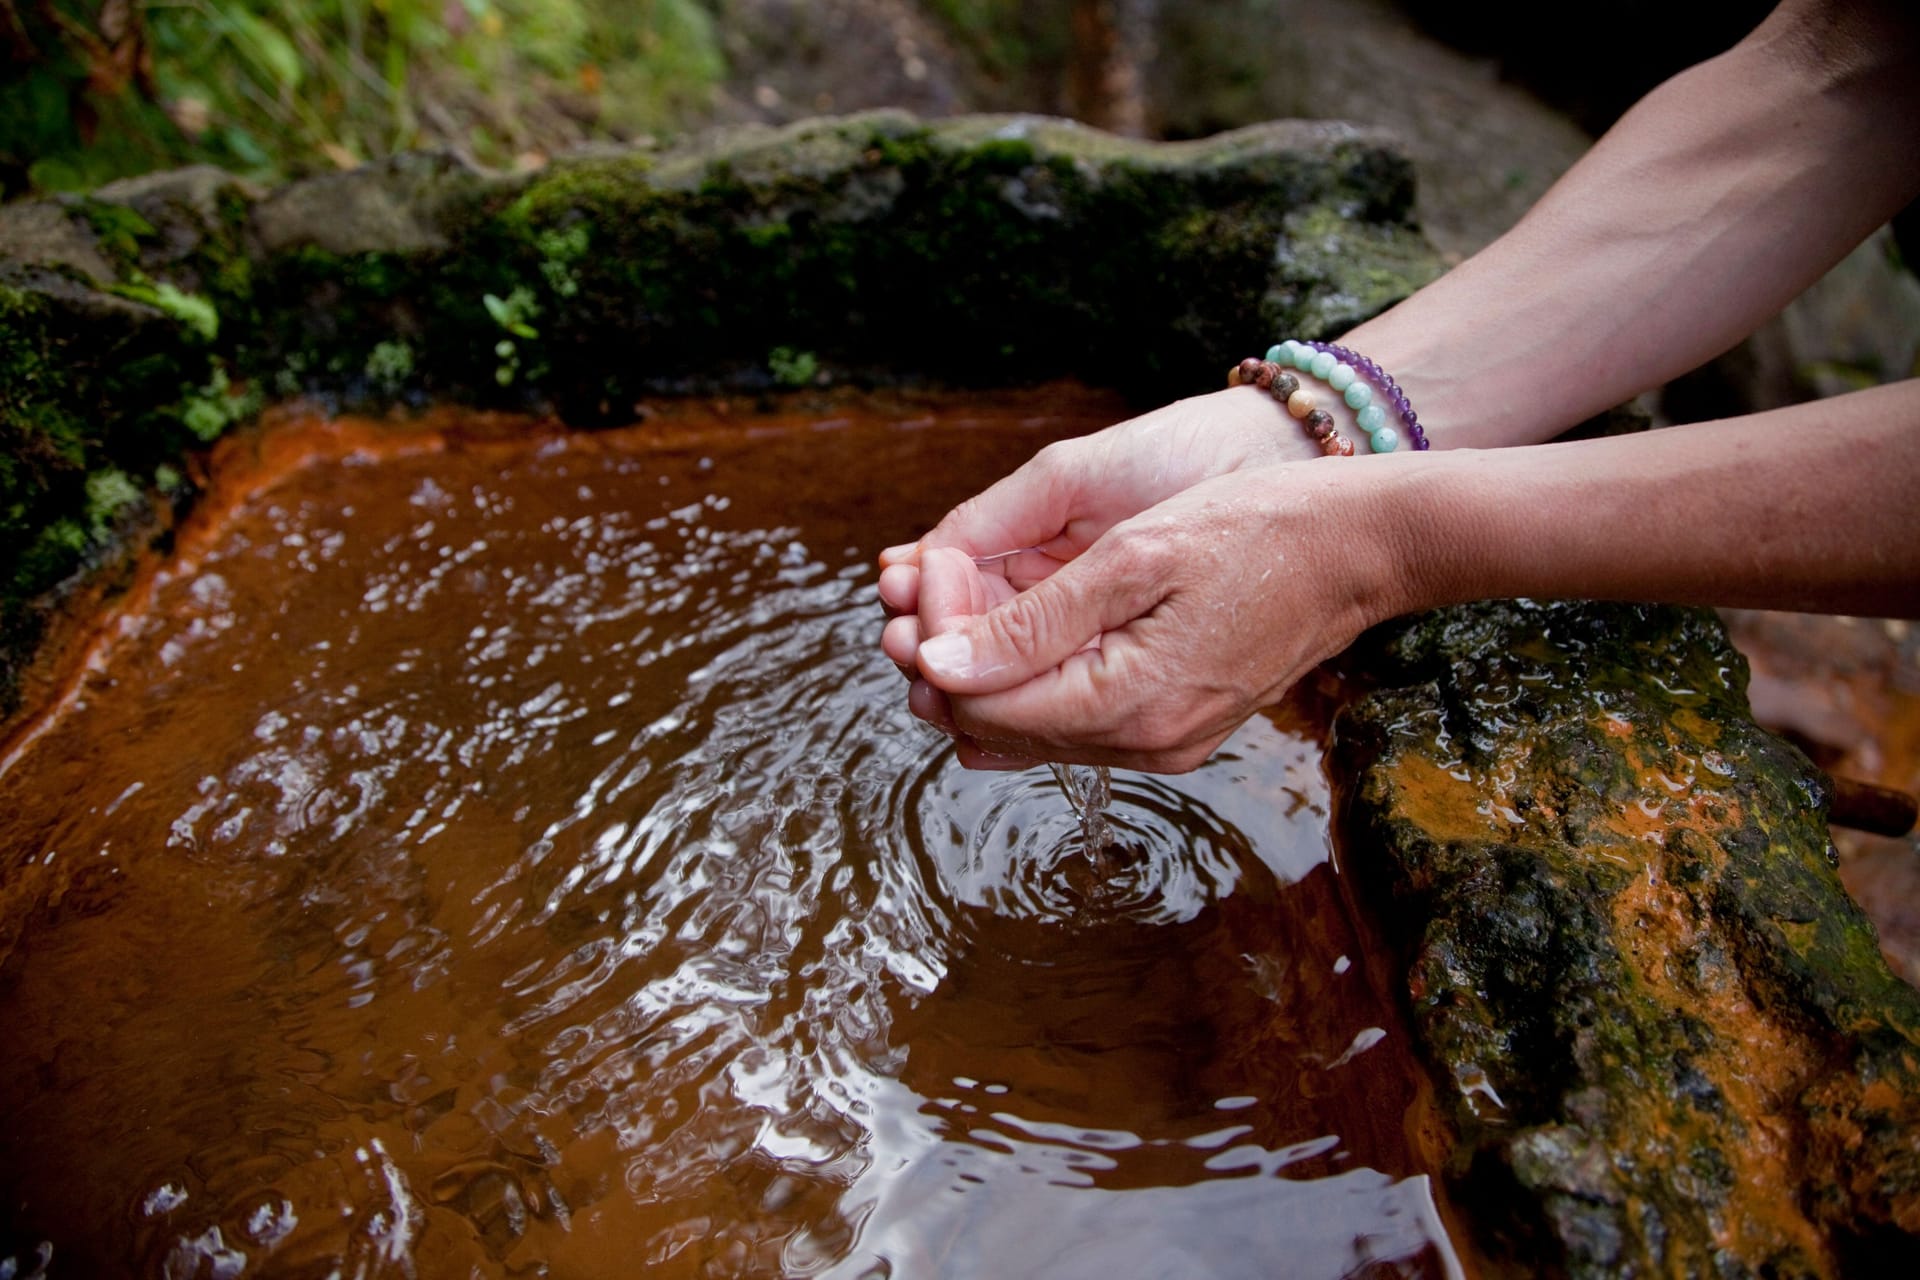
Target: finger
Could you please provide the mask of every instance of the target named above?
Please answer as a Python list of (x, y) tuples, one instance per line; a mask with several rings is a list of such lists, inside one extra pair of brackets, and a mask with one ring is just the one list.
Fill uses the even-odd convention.
[(963, 740), (957, 746), (956, 757), (963, 767), (970, 770), (1011, 772), (1033, 767), (1038, 761), (1021, 755), (999, 754)]
[(1024, 590), (1052, 575), (1065, 563), (1073, 558), (1075, 549), (1070, 547), (1061, 547), (1057, 549), (1039, 548), (1027, 548), (998, 559), (993, 566), (1016, 590)]
[(1078, 480), (1092, 465), (1090, 453), (1098, 447), (1083, 439), (1058, 442), (1041, 450), (1023, 466), (955, 509), (921, 540), (922, 556), (933, 547), (949, 547), (977, 556), (1042, 545), (1062, 534), (1075, 509)]
[(974, 697), (950, 696), (949, 713), (963, 739), (995, 749), (1008, 743), (1048, 760), (1126, 768), (1155, 773), (1184, 773), (1201, 765), (1244, 717), (1229, 702), (1190, 691), (1180, 693), (1167, 684), (1167, 636), (1154, 634), (1158, 618), (1150, 618), (1104, 636), (1100, 650), (1075, 655), (1058, 668), (1012, 689)]
[(881, 551), (878, 558), (880, 566), (883, 570), (900, 564), (913, 564), (917, 559), (920, 543), (916, 541), (887, 547)]
[[(1147, 613), (1167, 592), (1171, 567), (1150, 538), (1135, 537), (1097, 543), (1088, 553), (1037, 584), (956, 627), (926, 626), (930, 592), (958, 593), (961, 588), (944, 582), (944, 566), (936, 573), (933, 551), (923, 563), (922, 598), (923, 639), (914, 663), (928, 680), (952, 694), (978, 695), (1009, 690), (1052, 671), (1105, 633)], [(1098, 652), (1087, 656), (1097, 663)]]
[(914, 661), (921, 636), (919, 619), (911, 615), (904, 615), (890, 620), (883, 631), (881, 646), (883, 653), (899, 667), (904, 675), (915, 678), (918, 673)]
[(923, 679), (915, 679), (909, 687), (908, 706), (913, 715), (952, 737), (960, 737), (960, 731), (954, 719), (947, 696)]
[(999, 575), (985, 573), (965, 553), (949, 548), (931, 548), (924, 552), (919, 576), (918, 613), (923, 636), (941, 634), (963, 626), (969, 619), (987, 612), (998, 602), (1012, 596), (1013, 588)]
[(897, 563), (883, 569), (878, 580), (878, 593), (883, 606), (890, 615), (912, 614), (918, 609), (918, 602), (920, 570), (916, 564)]

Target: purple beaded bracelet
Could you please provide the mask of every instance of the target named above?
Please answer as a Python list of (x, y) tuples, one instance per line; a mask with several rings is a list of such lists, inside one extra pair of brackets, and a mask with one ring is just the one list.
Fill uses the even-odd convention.
[(1325, 353), (1349, 365), (1381, 391), (1392, 405), (1414, 449), (1422, 451), (1431, 449), (1428, 440), (1407, 397), (1392, 377), (1371, 360), (1349, 349), (1336, 344), (1314, 341), (1304, 341), (1299, 344), (1317, 352)]

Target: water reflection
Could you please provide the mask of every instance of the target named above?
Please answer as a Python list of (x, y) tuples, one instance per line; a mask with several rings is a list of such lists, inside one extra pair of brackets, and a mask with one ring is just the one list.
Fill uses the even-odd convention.
[(444, 448), (362, 449), (267, 487), (167, 570), (68, 713), (0, 778), (0, 1012), (17, 1038), (0, 1071), (10, 1155), (0, 1179), (0, 1253), (25, 1275), (44, 1241), (61, 1269), (159, 1274), (970, 1275), (1195, 1274), (1344, 1274), (1373, 1260), (1431, 1272), (1440, 1238), (1406, 1118), (1415, 1096), (1402, 1033), (1328, 855), (1316, 729), (1299, 715), (1253, 724), (1217, 762), (1179, 782), (1119, 775), (1108, 875), (1079, 854), (1075, 819), (1046, 775), (968, 775), (904, 709), (896, 673), (877, 657), (870, 554), (1058, 431), (1086, 427), (1068, 418), (956, 423), (939, 476), (926, 476), (924, 435), (863, 421), (669, 446), (618, 434), (527, 447), (454, 436)]

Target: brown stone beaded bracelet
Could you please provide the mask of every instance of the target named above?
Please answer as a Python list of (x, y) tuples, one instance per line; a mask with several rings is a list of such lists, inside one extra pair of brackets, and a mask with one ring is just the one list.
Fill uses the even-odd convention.
[(1304, 387), (1294, 373), (1271, 361), (1248, 357), (1229, 370), (1228, 386), (1252, 385), (1269, 392), (1291, 416), (1298, 420), (1327, 456), (1354, 456), (1354, 442), (1335, 428), (1333, 416), (1318, 407), (1313, 393)]

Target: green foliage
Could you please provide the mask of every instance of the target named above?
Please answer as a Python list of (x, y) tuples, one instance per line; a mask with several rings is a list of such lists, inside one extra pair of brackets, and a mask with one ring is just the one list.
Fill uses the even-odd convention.
[(590, 234), (585, 223), (576, 223), (566, 229), (541, 231), (535, 238), (535, 245), (541, 256), (539, 268), (549, 288), (560, 298), (571, 298), (579, 292), (579, 279), (573, 265), (584, 259), (589, 248)]
[(483, 296), (483, 302), (488, 312), (500, 327), (515, 336), (527, 339), (538, 338), (538, 332), (529, 322), (540, 314), (541, 309), (531, 289), (518, 285), (504, 299), (490, 292)]
[(819, 371), (819, 364), (815, 355), (809, 351), (800, 350), (787, 346), (773, 348), (768, 357), (768, 366), (777, 382), (789, 387), (801, 387), (813, 383)]
[(122, 510), (141, 501), (141, 492), (123, 471), (113, 467), (107, 467), (87, 475), (84, 485), (86, 496), (86, 517), (95, 536), (104, 536)]
[(250, 417), (263, 407), (263, 397), (257, 389), (238, 390), (233, 387), (223, 364), (215, 363), (207, 384), (183, 388), (182, 400), (173, 409), (181, 422), (199, 441), (211, 443), (231, 426)]
[(110, 291), (120, 296), (152, 305), (180, 323), (203, 341), (211, 342), (218, 337), (219, 314), (211, 301), (199, 295), (184, 292), (168, 281), (153, 282), (140, 279), (132, 282), (111, 286)]
[(376, 344), (370, 353), (365, 366), (365, 374), (387, 395), (396, 394), (412, 376), (415, 368), (414, 354), (410, 345), (404, 341), (386, 340)]
[(269, 177), (365, 162), (408, 148), (439, 146), (471, 151), (482, 163), (509, 164), (525, 152), (543, 153), (588, 137), (621, 138), (674, 125), (704, 106), (725, 69), (712, 19), (700, 0), (154, 0), (133, 0), (126, 21), (105, 35), (98, 0), (48, 0), (43, 5), (6, 5), (3, 16), (20, 26), (13, 47), (26, 55), (0, 82), (0, 193), (83, 190), (131, 173), (204, 159), (249, 176)]

